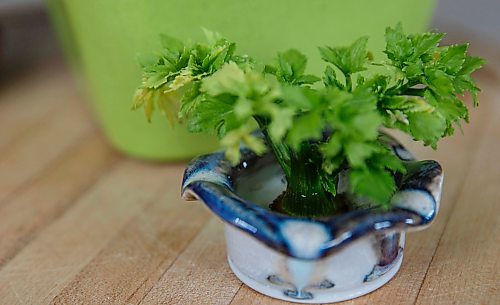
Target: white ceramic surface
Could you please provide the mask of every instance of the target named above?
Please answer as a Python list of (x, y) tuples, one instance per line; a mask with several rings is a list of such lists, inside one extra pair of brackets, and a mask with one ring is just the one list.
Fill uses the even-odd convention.
[[(270, 248), (254, 238), (231, 225), (225, 224), (225, 230), (228, 253), (228, 262), (235, 275), (244, 283), (253, 289), (266, 295), (286, 301), (304, 303), (326, 303), (337, 302), (354, 298), (364, 295), (384, 285), (396, 274), (400, 267), (402, 260), (402, 251), (404, 244), (405, 233), (401, 231), (399, 241), (399, 255), (385, 268), (379, 268), (372, 277), (367, 279), (367, 275), (371, 274), (379, 259), (378, 241), (375, 235), (368, 236), (351, 243), (339, 251), (319, 260), (301, 260), (289, 257)], [(396, 233), (386, 232), (390, 235)], [(310, 294), (315, 295), (312, 299)]]

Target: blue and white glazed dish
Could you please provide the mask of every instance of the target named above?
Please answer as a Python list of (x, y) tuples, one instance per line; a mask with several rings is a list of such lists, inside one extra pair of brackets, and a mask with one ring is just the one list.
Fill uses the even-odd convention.
[[(391, 210), (382, 211), (367, 207), (327, 218), (309, 218), (289, 216), (271, 210), (268, 205), (286, 189), (286, 182), (283, 173), (271, 153), (260, 157), (243, 148), (240, 166), (233, 167), (225, 160), (222, 152), (202, 156), (192, 161), (185, 171), (182, 188), (183, 198), (187, 200), (201, 200), (220, 218), (226, 223), (225, 228), (229, 265), (237, 277), (248, 286), (266, 295), (287, 301), (305, 303), (326, 303), (347, 300), (369, 293), (387, 283), (398, 271), (402, 262), (406, 231), (423, 229), (432, 222), (438, 212), (443, 176), (440, 165), (434, 161), (415, 161), (413, 157), (399, 142), (385, 135), (387, 143), (398, 157), (407, 162), (409, 171), (402, 177), (397, 177), (399, 188), (393, 197)], [(338, 185), (339, 192), (345, 192), (347, 187), (341, 178)], [(358, 205), (363, 205), (363, 200), (359, 199)]]

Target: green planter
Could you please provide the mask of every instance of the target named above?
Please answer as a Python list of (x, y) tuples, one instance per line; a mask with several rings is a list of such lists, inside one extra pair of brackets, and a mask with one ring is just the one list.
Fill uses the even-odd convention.
[(385, 27), (402, 21), (407, 32), (424, 30), (430, 20), (435, 0), (394, 0), (374, 1), (356, 0), (346, 1), (324, 0), (155, 0), (49, 0), (49, 7), (62, 41), (72, 60), (84, 75), (97, 116), (107, 136), (116, 147), (127, 154), (141, 158), (159, 160), (173, 160), (184, 159), (215, 149), (214, 139), (187, 134), (180, 125), (173, 128), (159, 115), (153, 118), (153, 124), (147, 123), (143, 113), (130, 111), (133, 92), (140, 81), (140, 70), (136, 61), (137, 54), (152, 52), (160, 48), (159, 34), (163, 33), (184, 39), (203, 40), (202, 27), (219, 32), (228, 38), (237, 42), (241, 52), (248, 52), (263, 60), (271, 60), (276, 51), (294, 47), (307, 54), (310, 59), (309, 69), (318, 72), (320, 59), (315, 46), (327, 44), (336, 45), (348, 44), (361, 35), (370, 35), (370, 49), (382, 50), (384, 46), (383, 37)]

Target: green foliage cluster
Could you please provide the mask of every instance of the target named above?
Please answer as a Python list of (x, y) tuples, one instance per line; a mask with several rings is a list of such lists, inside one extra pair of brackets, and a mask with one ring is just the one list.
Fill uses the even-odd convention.
[[(308, 198), (308, 204), (314, 204), (306, 190), (289, 189), (300, 184), (290, 182), (307, 176), (303, 171), (313, 171), (317, 181), (311, 181), (310, 185), (320, 184), (324, 193), (319, 199), (336, 197), (339, 174), (346, 169), (351, 192), (383, 207), (387, 207), (396, 189), (394, 173), (405, 173), (405, 165), (380, 141), (380, 128), (398, 129), (408, 134), (414, 139), (435, 148), (439, 139), (453, 134), (462, 121), (468, 121), (468, 109), (457, 96), (470, 93), (476, 106), (478, 89), (470, 75), (485, 63), (481, 58), (467, 56), (467, 45), (439, 46), (443, 33), (404, 34), (400, 24), (386, 29), (386, 61), (374, 63), (372, 54), (367, 50), (368, 37), (363, 37), (346, 47), (320, 47), (319, 52), (325, 63), (325, 70), (322, 76), (306, 74), (307, 58), (294, 48), (277, 54), (274, 63), (262, 66), (248, 56), (235, 54), (235, 44), (207, 30), (208, 44), (187, 43), (162, 35), (163, 48), (157, 55), (142, 58), (143, 81), (135, 96), (134, 108), (144, 107), (148, 120), (156, 107), (172, 122), (182, 122), (190, 132), (217, 134), (229, 161), (236, 165), (239, 161), (241, 143), (260, 155), (271, 148), (289, 181), (287, 192), (295, 192)], [(299, 207), (305, 203), (291, 202), (286, 210), (291, 214), (313, 216)], [(257, 127), (264, 133), (264, 139), (255, 136), (252, 131)], [(377, 73), (365, 71), (371, 65), (380, 66)], [(318, 216), (332, 212), (332, 209), (319, 209)]]

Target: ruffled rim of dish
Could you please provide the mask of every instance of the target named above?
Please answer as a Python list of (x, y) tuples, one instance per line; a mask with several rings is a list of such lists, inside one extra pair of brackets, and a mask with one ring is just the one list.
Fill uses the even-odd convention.
[[(201, 200), (222, 220), (246, 232), (275, 250), (291, 257), (302, 259), (317, 259), (329, 255), (361, 237), (380, 232), (422, 229), (434, 220), (438, 211), (443, 179), (443, 173), (440, 164), (434, 160), (422, 161), (415, 161), (412, 155), (394, 138), (384, 135), (385, 141), (399, 158), (413, 165), (403, 177), (401, 185), (392, 200), (393, 208), (387, 211), (370, 209), (358, 210), (320, 219), (291, 216), (282, 214), (266, 209), (239, 196), (234, 191), (234, 183), (239, 167), (233, 167), (226, 161), (222, 152), (201, 156), (191, 161), (185, 171), (182, 186), (182, 197), (187, 200)], [(242, 148), (242, 163), (253, 165), (256, 159), (270, 156), (257, 156), (247, 149)], [(311, 236), (316, 236), (316, 245), (311, 245)]]

